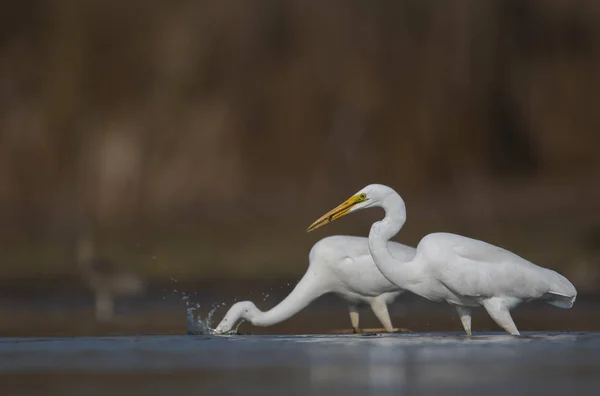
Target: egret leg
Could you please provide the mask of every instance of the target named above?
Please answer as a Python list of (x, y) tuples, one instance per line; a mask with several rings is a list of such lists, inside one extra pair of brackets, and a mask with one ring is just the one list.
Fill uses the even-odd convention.
[(508, 308), (506, 303), (502, 300), (497, 298), (491, 298), (483, 301), (483, 305), (486, 310), (492, 319), (502, 328), (512, 335), (520, 335), (520, 334), (511, 316)]
[(103, 321), (112, 318), (114, 311), (114, 302), (112, 297), (110, 293), (105, 291), (101, 291), (96, 293), (96, 316), (98, 320)]
[(384, 327), (387, 332), (393, 332), (393, 328), (392, 324), (387, 307), (387, 305), (383, 299), (378, 298), (374, 298), (371, 303), (371, 308), (378, 319)]
[(472, 336), (471, 327), (471, 308), (457, 305), (455, 307), (465, 331), (468, 336)]
[(355, 333), (360, 333), (359, 322), (359, 316), (358, 307), (355, 305), (349, 305), (349, 313), (352, 326), (354, 334)]

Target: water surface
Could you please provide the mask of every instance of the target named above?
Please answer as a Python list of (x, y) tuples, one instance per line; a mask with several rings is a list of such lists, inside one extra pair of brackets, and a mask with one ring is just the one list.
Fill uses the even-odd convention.
[(237, 336), (160, 336), (44, 338), (0, 338), (0, 390), (2, 395), (34, 395), (45, 394), (68, 395), (144, 395), (193, 394), (304, 395), (313, 394), (374, 395), (428, 394), (459, 395), (531, 395), (600, 394), (600, 333), (525, 333), (521, 338), (499, 333), (480, 333), (470, 338), (458, 333), (418, 333), (410, 334), (274, 336), (266, 335)]

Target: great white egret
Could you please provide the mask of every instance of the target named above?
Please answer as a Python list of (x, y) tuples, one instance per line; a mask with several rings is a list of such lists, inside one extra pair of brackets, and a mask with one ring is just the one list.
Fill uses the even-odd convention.
[(369, 248), (377, 267), (388, 280), (399, 287), (436, 302), (445, 301), (455, 306), (467, 335), (471, 335), (471, 308), (482, 305), (497, 324), (512, 335), (520, 335), (509, 311), (523, 301), (540, 300), (561, 308), (571, 308), (577, 297), (576, 287), (563, 276), (552, 270), (540, 267), (509, 251), (485, 242), (450, 233), (434, 233), (427, 235), (419, 242), (415, 256), (407, 260), (400, 259), (391, 255), (386, 245), (390, 239), (397, 234), (406, 221), (405, 203), (395, 190), (385, 185), (373, 184), (367, 186), (317, 220), (308, 228), (309, 232), (352, 212), (371, 207), (382, 207), (385, 212), (384, 220), (373, 223), (369, 235)]
[[(360, 332), (358, 306), (369, 305), (387, 332), (393, 332), (393, 327), (386, 306), (404, 291), (387, 280), (376, 267), (369, 251), (368, 239), (364, 237), (346, 236), (331, 236), (318, 241), (312, 248), (309, 254), (309, 266), (305, 274), (288, 296), (277, 305), (268, 311), (262, 312), (250, 301), (238, 302), (230, 308), (215, 330), (218, 334), (231, 331), (239, 320), (244, 319), (256, 326), (265, 327), (284, 321), (297, 313), (319, 297), (327, 293), (336, 294), (348, 303), (351, 322), (354, 332)], [(399, 260), (409, 260), (415, 253), (415, 248), (390, 241), (388, 246), (390, 253)]]
[(96, 318), (100, 321), (105, 321), (112, 318), (114, 314), (114, 300), (115, 296), (138, 295), (144, 290), (144, 284), (143, 280), (132, 272), (125, 271), (117, 266), (111, 261), (103, 257), (99, 257), (94, 254), (94, 247), (92, 239), (88, 236), (80, 238), (77, 244), (76, 258), (79, 269), (83, 279), (95, 294), (95, 304)]

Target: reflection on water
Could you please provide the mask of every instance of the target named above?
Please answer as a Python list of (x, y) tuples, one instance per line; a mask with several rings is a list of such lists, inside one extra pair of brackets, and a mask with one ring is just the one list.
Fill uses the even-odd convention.
[[(367, 337), (359, 335), (287, 336), (173, 336), (0, 339), (0, 383), (14, 394), (32, 395), (49, 394), (71, 395), (82, 394), (140, 395), (179, 392), (207, 392), (257, 394), (335, 394), (339, 392), (345, 395), (420, 394), (500, 395), (515, 394), (594, 394), (600, 385), (600, 333), (564, 333), (545, 334), (529, 333), (522, 337), (514, 337), (500, 333), (491, 333), (469, 338), (456, 333), (439, 334), (385, 334)], [(46, 384), (43, 390), (32, 385), (40, 381)]]
[(508, 393), (512, 394), (521, 387), (529, 392), (552, 392), (558, 388), (564, 387), (587, 390), (600, 386), (600, 379), (592, 375), (593, 369), (600, 373), (600, 359), (596, 355), (600, 350), (600, 335), (553, 334), (543, 335), (538, 334), (517, 338), (506, 335), (493, 335), (468, 338), (460, 336), (438, 336), (416, 335), (385, 336), (365, 342), (354, 342), (351, 350), (343, 349), (332, 355), (327, 347), (306, 349), (310, 359), (310, 383), (334, 386), (341, 384), (351, 387), (367, 389), (375, 395), (386, 389), (409, 392), (419, 390), (427, 393), (440, 394), (458, 393), (470, 391), (475, 395), (483, 391), (494, 394)]

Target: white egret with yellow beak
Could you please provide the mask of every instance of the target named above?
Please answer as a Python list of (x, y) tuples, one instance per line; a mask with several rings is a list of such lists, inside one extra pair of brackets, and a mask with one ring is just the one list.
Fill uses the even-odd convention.
[(509, 251), (485, 242), (450, 233), (434, 233), (427, 235), (419, 242), (415, 256), (409, 259), (400, 259), (390, 254), (387, 242), (398, 233), (406, 221), (405, 203), (398, 193), (388, 186), (373, 183), (365, 187), (350, 198), (318, 219), (307, 229), (308, 233), (349, 213), (372, 207), (382, 207), (386, 213), (384, 219), (373, 224), (368, 237), (370, 251), (377, 267), (388, 280), (399, 287), (435, 302), (447, 302), (455, 307), (467, 334), (471, 336), (471, 311), (473, 307), (483, 306), (494, 321), (502, 328), (512, 335), (520, 334), (510, 314), (510, 310), (522, 302), (540, 300), (560, 308), (571, 308), (576, 299), (577, 293), (573, 284), (557, 272), (536, 265)]
[[(215, 329), (215, 333), (229, 333), (240, 320), (246, 320), (255, 326), (266, 327), (279, 323), (293, 316), (321, 296), (328, 293), (336, 294), (348, 303), (351, 322), (354, 333), (360, 332), (358, 307), (362, 305), (369, 306), (388, 333), (394, 331), (386, 305), (391, 303), (404, 291), (387, 280), (376, 267), (370, 254), (367, 238), (352, 236), (331, 236), (318, 241), (312, 248), (309, 254), (309, 265), (305, 274), (286, 298), (273, 308), (265, 312), (261, 311), (250, 301), (238, 302), (231, 307)], [(390, 241), (388, 248), (398, 260), (409, 260), (415, 253), (415, 248)]]

